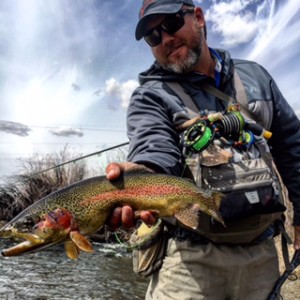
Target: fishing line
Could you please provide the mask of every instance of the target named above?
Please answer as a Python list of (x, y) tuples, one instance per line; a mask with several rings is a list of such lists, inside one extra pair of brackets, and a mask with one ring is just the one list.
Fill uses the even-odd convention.
[(117, 232), (114, 232), (114, 236), (116, 240), (119, 244), (127, 249), (130, 249), (130, 245), (127, 243), (125, 243), (122, 241), (121, 240), (119, 237)]
[(183, 178), (184, 176), (184, 174), (188, 166), (187, 161), (186, 160), (191, 158), (193, 154), (192, 153), (188, 153), (190, 154), (185, 158), (185, 161), (182, 172), (180, 177)]
[[(146, 240), (147, 242), (147, 240), (157, 228), (159, 228), (162, 223), (162, 220), (160, 219), (159, 218), (153, 226), (152, 225), (152, 230), (148, 233), (137, 243), (131, 245), (131, 249), (139, 248), (141, 244), (142, 245)], [(134, 234), (138, 229), (133, 233)]]
[(79, 160), (85, 159), (85, 158), (100, 154), (117, 148), (124, 146), (129, 144), (129, 142), (124, 142), (124, 143), (113, 146), (93, 153), (76, 158), (65, 162), (54, 166), (43, 170), (39, 172), (33, 174), (30, 176), (36, 176), (40, 174), (48, 171), (54, 169), (58, 168), (62, 166), (73, 162), (73, 163)]
[[(129, 243), (124, 243), (119, 237), (117, 232), (115, 230), (114, 235), (118, 243), (123, 246), (126, 247), (127, 250), (133, 250), (137, 248), (138, 249), (143, 243), (147, 241), (147, 240), (152, 234), (162, 223), (161, 219), (158, 219), (156, 223), (152, 226), (152, 230), (144, 236), (143, 237), (141, 240), (136, 243), (133, 244)], [(137, 229), (133, 231), (131, 235), (135, 234), (137, 232), (138, 228)]]
[[(118, 144), (111, 147), (106, 148), (99, 151), (88, 154), (62, 163), (35, 173), (28, 175), (29, 178), (32, 178), (37, 176), (41, 174), (60, 167), (71, 163), (74, 163), (80, 160), (93, 156), (98, 155), (111, 150), (125, 146), (129, 144), (129, 142), (123, 142), (125, 143)], [(24, 182), (28, 180), (29, 179), (24, 179), (20, 180), (16, 180), (15, 182)]]

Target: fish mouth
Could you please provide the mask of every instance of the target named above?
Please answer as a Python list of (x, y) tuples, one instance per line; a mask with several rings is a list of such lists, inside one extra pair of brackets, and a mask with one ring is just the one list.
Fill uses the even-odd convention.
[(7, 226), (4, 230), (0, 231), (0, 236), (5, 238), (20, 239), (24, 239), (26, 240), (18, 244), (7, 249), (2, 250), (1, 254), (5, 257), (16, 256), (37, 251), (38, 250), (47, 248), (51, 246), (60, 242), (63, 238), (57, 239), (45, 239), (36, 234), (28, 232), (20, 232), (12, 226)]
[(27, 240), (7, 249), (5, 249), (1, 251), (2, 256), (7, 257), (18, 256), (35, 252), (52, 246), (60, 242), (61, 240), (45, 242), (45, 241), (39, 243), (35, 243), (31, 241)]
[(69, 227), (73, 219), (71, 214), (66, 209), (56, 209), (44, 215), (40, 221), (34, 224), (30, 224), (30, 226), (24, 221), (17, 224), (8, 224), (0, 230), (0, 237), (21, 239), (23, 242), (2, 251), (2, 255), (6, 257), (11, 256), (17, 256), (41, 250), (63, 241), (67, 239), (70, 231)]

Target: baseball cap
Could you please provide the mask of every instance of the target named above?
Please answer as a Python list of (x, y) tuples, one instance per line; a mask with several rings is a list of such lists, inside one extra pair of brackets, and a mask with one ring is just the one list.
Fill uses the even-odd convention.
[(193, 0), (144, 0), (142, 8), (140, 9), (139, 18), (140, 19), (137, 25), (135, 33), (136, 40), (140, 40), (145, 34), (147, 19), (149, 19), (149, 16), (157, 14), (173, 14), (179, 12), (182, 6), (184, 5), (191, 6), (195, 6)]

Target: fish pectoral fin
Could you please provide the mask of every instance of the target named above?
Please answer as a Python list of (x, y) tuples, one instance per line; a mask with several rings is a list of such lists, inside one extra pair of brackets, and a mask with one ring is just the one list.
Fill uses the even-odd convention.
[(226, 227), (224, 220), (220, 212), (220, 210), (221, 202), (222, 202), (224, 198), (224, 194), (218, 192), (214, 192), (209, 196), (210, 198), (210, 204), (208, 205), (206, 205), (203, 203), (194, 204), (194, 206), (198, 208), (198, 210), (203, 212), (210, 216), (215, 220), (220, 223), (225, 227)]
[(71, 231), (70, 233), (70, 237), (71, 239), (78, 248), (83, 251), (86, 252), (90, 253), (94, 251), (92, 247), (92, 245), (88, 239), (77, 231)]
[(176, 212), (175, 215), (174, 215), (177, 220), (183, 225), (187, 227), (195, 230), (198, 228), (199, 224), (199, 207), (196, 205), (191, 205), (187, 207)]
[[(202, 211), (200, 207), (196, 204), (192, 204), (187, 207), (176, 212), (174, 216), (181, 224), (189, 228), (196, 230), (199, 226), (199, 215), (200, 211)], [(207, 209), (206, 213), (212, 217), (214, 219), (219, 222), (225, 227), (227, 227), (226, 226), (222, 217), (219, 212), (213, 209)]]
[(67, 255), (70, 259), (75, 260), (79, 257), (80, 251), (78, 247), (76, 245), (72, 240), (69, 240), (65, 242), (64, 247), (65, 245), (65, 250)]
[(213, 211), (212, 209), (211, 214), (212, 218), (220, 223), (226, 228), (226, 226), (224, 220), (219, 211)]

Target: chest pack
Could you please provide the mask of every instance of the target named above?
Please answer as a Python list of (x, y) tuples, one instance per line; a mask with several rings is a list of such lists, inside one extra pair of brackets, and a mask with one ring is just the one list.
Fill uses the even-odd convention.
[(263, 122), (257, 122), (247, 107), (247, 96), (242, 83), (236, 71), (234, 77), (236, 92), (236, 100), (207, 84), (202, 84), (199, 88), (228, 103), (226, 112), (200, 112), (190, 97), (178, 82), (170, 82), (166, 83), (181, 99), (188, 109), (190, 120), (186, 122), (177, 128), (183, 145), (186, 167), (192, 174), (197, 185), (202, 188), (225, 193), (225, 198), (221, 204), (220, 211), (226, 223), (226, 228), (214, 222), (205, 214), (200, 214), (200, 221), (199, 232), (204, 236), (215, 242), (224, 243), (250, 243), (266, 230), (272, 223), (282, 217), (282, 213), (285, 212), (283, 187), (282, 182), (274, 164), (267, 141), (272, 134), (263, 128)]

